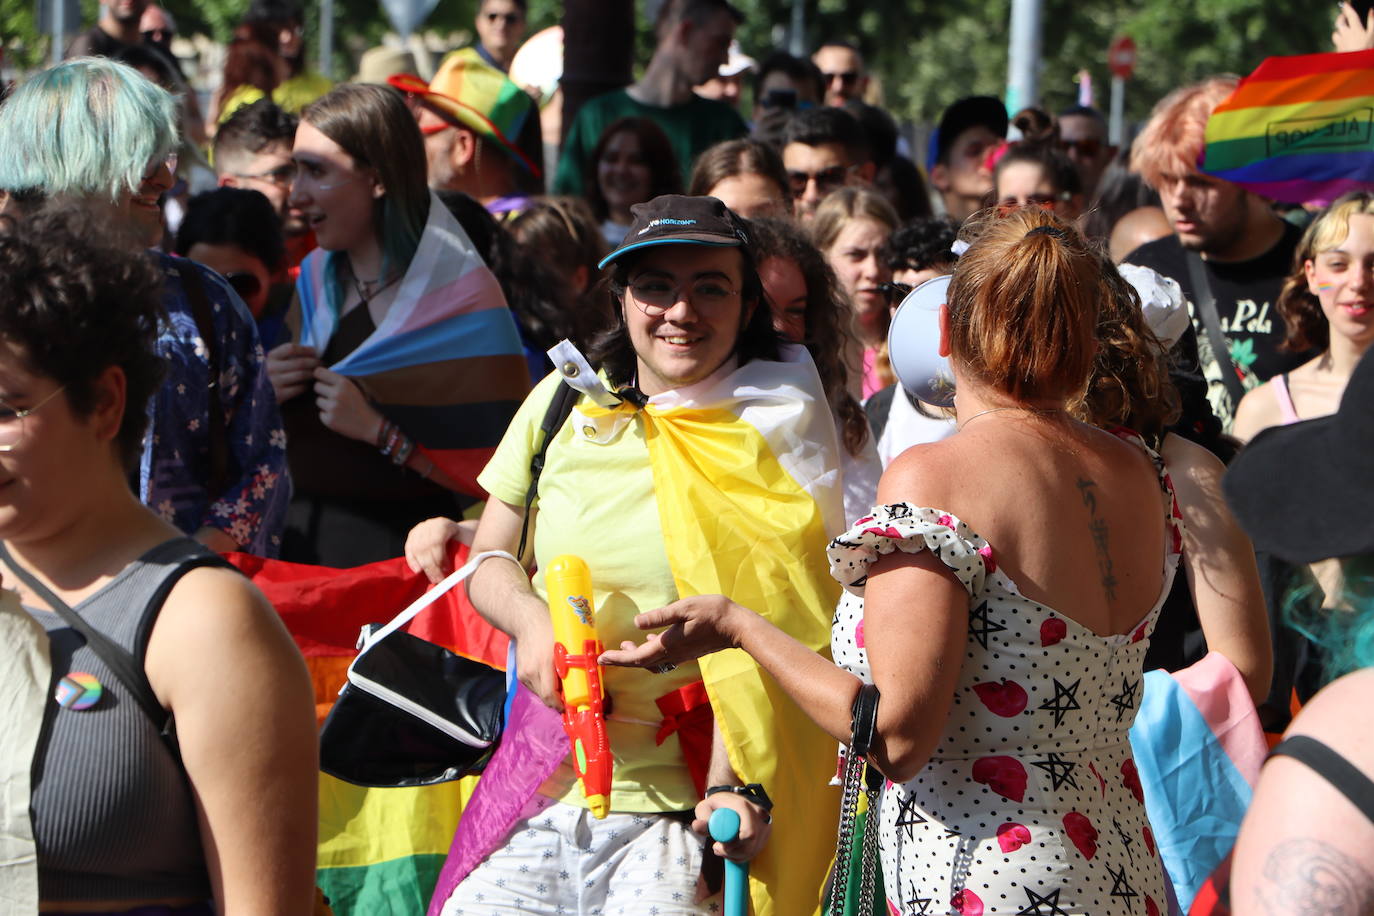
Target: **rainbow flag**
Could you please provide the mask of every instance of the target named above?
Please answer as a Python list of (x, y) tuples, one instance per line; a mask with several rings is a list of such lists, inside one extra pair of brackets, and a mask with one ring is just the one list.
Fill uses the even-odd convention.
[[(376, 789), (359, 787), (320, 773), (317, 882), (331, 902), (335, 916), (411, 916), (425, 911), (462, 812), (476, 786), (476, 777), (429, 787)], [(253, 580), (273, 604), (305, 658), (314, 683), (318, 721), (323, 721), (345, 680), (362, 625), (385, 622), (430, 588), (425, 576), (411, 572), (401, 558), (344, 570), (290, 563), (237, 553), (225, 557)], [(485, 623), (467, 601), (464, 587), (453, 588), (405, 628), (411, 633), (466, 656), (505, 669), (508, 638)], [(467, 547), (461, 547), (453, 559), (458, 566), (466, 561)]]
[(1207, 123), (1200, 167), (1203, 172), (1232, 182), (1266, 198), (1292, 203), (1325, 205), (1348, 191), (1374, 189), (1374, 50), (1268, 58), (1217, 107)]
[[(458, 490), (483, 500), (486, 495), (475, 482), (529, 389), (529, 374), (517, 326), (496, 280), (457, 221), (437, 197), (431, 194), (428, 218), (418, 248), (399, 285), (394, 302), (375, 331), (355, 351), (328, 368), (355, 380), (380, 412), (409, 436)], [(303, 261), (297, 287), (301, 344), (324, 351), (339, 320), (325, 293), (325, 279), (338, 254), (317, 249)]]

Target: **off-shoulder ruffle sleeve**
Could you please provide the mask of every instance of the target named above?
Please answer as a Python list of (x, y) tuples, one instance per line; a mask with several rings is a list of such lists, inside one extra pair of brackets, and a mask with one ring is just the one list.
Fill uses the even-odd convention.
[(991, 546), (956, 517), (939, 509), (913, 506), (905, 502), (874, 507), (871, 514), (860, 519), (846, 532), (832, 540), (827, 551), (832, 576), (851, 592), (861, 591), (868, 574), (869, 567), (882, 556), (897, 550), (912, 554), (927, 549), (954, 573), (972, 596), (983, 590), (986, 577), (996, 571), (996, 562)]

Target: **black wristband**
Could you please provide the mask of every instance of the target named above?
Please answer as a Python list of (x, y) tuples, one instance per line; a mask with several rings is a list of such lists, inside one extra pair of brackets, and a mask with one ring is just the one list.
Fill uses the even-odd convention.
[(762, 785), (757, 783), (752, 783), (744, 786), (734, 785), (718, 785), (707, 788), (705, 793), (706, 797), (723, 792), (727, 792), (739, 795), (768, 811), (772, 811), (773, 803)]

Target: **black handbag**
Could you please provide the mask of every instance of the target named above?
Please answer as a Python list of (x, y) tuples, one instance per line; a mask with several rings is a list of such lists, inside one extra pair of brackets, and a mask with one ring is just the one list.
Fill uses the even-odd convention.
[(497, 746), (516, 682), (513, 657), (506, 673), (399, 630), (428, 606), (472, 574), (483, 560), (493, 556), (515, 560), (504, 551), (488, 551), (471, 558), (465, 565), (441, 581), (384, 626), (369, 625), (361, 632), (358, 655), (349, 667), (345, 683), (320, 732), (320, 770), (347, 782), (366, 787), (424, 786), (452, 780), (481, 771)]

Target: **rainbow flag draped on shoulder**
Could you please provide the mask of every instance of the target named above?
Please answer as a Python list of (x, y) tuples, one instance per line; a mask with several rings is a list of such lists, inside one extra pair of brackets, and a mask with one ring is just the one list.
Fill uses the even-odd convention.
[(1374, 50), (1268, 58), (1215, 109), (1207, 124), (1201, 170), (1267, 198), (1292, 203), (1325, 205), (1348, 191), (1374, 189)]
[[(607, 409), (582, 398), (572, 414), (574, 428), (603, 421), (644, 424), (646, 452), (640, 473), (652, 475), (665, 550), (679, 597), (721, 593), (758, 612), (814, 650), (828, 657), (831, 621), (840, 586), (829, 576), (825, 550), (829, 537), (844, 526), (838, 442), (818, 376), (804, 348), (787, 347), (784, 362), (757, 360), (691, 387), (653, 396), (641, 410), (626, 403)], [(702, 658), (699, 668), (733, 768), (743, 781), (762, 783), (776, 803), (773, 832), (764, 853), (750, 865), (750, 892), (755, 916), (804, 916), (819, 911), (820, 890), (833, 854), (839, 797), (825, 788), (834, 772), (835, 745), (746, 653), (732, 649)], [(521, 690), (499, 750), (488, 765), (466, 811), (428, 913), (435, 916), (457, 883), (503, 841), (530, 796), (568, 753), (555, 715)]]
[[(378, 409), (412, 439), (458, 490), (485, 499), (475, 480), (494, 450), (530, 385), (518, 329), (498, 284), (459, 224), (438, 198), (431, 193), (428, 218), (416, 253), (400, 282), (394, 302), (377, 328), (360, 346), (330, 369), (355, 380)], [(324, 351), (339, 319), (325, 292), (325, 279), (337, 255), (317, 249), (303, 261), (298, 282), (300, 343)]]

